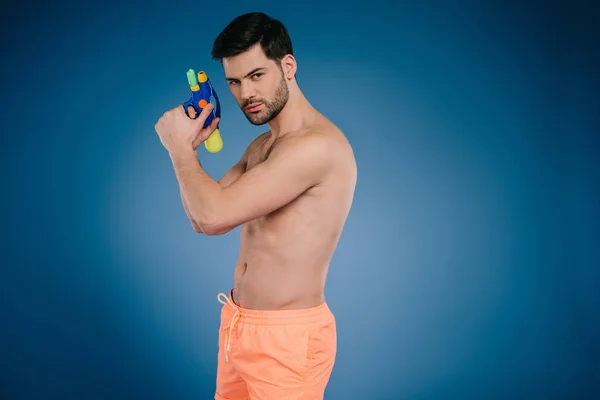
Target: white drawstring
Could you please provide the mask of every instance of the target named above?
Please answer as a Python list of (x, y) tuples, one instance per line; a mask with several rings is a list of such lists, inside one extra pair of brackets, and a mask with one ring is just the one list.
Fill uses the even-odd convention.
[[(231, 346), (231, 337), (233, 329), (235, 325), (241, 316), (239, 311), (237, 307), (233, 303), (228, 296), (223, 293), (218, 293), (218, 299), (223, 305), (228, 304), (233, 308), (234, 314), (230, 321), (225, 353), (225, 359), (227, 363), (229, 360), (228, 354), (229, 354)], [(225, 301), (221, 300), (221, 296), (225, 298)]]

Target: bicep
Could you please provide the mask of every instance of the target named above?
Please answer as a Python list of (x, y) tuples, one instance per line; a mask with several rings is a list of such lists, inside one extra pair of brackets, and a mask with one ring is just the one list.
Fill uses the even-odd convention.
[(246, 172), (248, 155), (250, 151), (252, 144), (246, 148), (239, 161), (232, 167), (228, 170), (218, 182), (223, 189), (229, 186), (233, 183), (242, 175)]
[(233, 183), (245, 172), (246, 168), (246, 163), (244, 160), (240, 160), (240, 161), (227, 171), (223, 176), (218, 182), (221, 186), (221, 187), (225, 188), (229, 186)]
[(291, 142), (286, 146), (273, 151), (268, 159), (242, 175), (231, 185), (223, 189), (219, 200), (218, 211), (213, 220), (213, 229), (220, 231), (226, 231), (260, 216), (266, 215), (282, 207), (295, 199), (307, 190), (321, 182), (331, 162), (329, 156), (327, 147), (323, 140), (305, 139), (301, 141)]

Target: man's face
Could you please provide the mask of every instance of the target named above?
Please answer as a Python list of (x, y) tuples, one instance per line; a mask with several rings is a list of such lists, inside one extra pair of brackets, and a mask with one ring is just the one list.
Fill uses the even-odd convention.
[(289, 95), (287, 84), (280, 66), (274, 61), (267, 58), (259, 43), (245, 52), (233, 57), (223, 59), (224, 71), (232, 93), (248, 120), (255, 125), (261, 125), (267, 123), (277, 116), (288, 101)]

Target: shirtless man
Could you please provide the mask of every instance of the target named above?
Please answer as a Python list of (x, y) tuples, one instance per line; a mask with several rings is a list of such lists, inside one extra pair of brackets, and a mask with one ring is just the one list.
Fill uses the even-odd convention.
[(270, 129), (252, 141), (239, 161), (217, 182), (203, 171), (195, 149), (216, 129), (218, 120), (203, 130), (203, 124), (212, 107), (208, 105), (196, 120), (188, 119), (181, 105), (167, 112), (156, 123), (156, 130), (163, 145), (169, 152), (180, 187), (182, 203), (195, 231), (208, 235), (222, 235), (241, 225), (241, 238), (239, 256), (233, 275), (233, 287), (228, 294), (220, 293), (219, 299), (222, 303), (215, 399), (278, 399), (322, 399), (333, 367), (336, 354), (336, 321), (325, 300), (324, 289), (329, 265), (351, 206), (357, 177), (357, 169), (352, 149), (342, 132), (307, 101), (294, 78), (297, 66), (286, 27), (262, 13), (251, 13), (235, 18), (215, 40), (211, 56), (222, 63), (231, 92), (249, 121), (255, 125), (268, 124)]

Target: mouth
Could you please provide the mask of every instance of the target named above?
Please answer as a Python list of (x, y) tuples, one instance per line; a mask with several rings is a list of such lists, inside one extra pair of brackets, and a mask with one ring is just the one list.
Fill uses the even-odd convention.
[(262, 103), (258, 103), (256, 104), (252, 104), (246, 107), (245, 110), (249, 112), (254, 112), (259, 110), (262, 105)]

